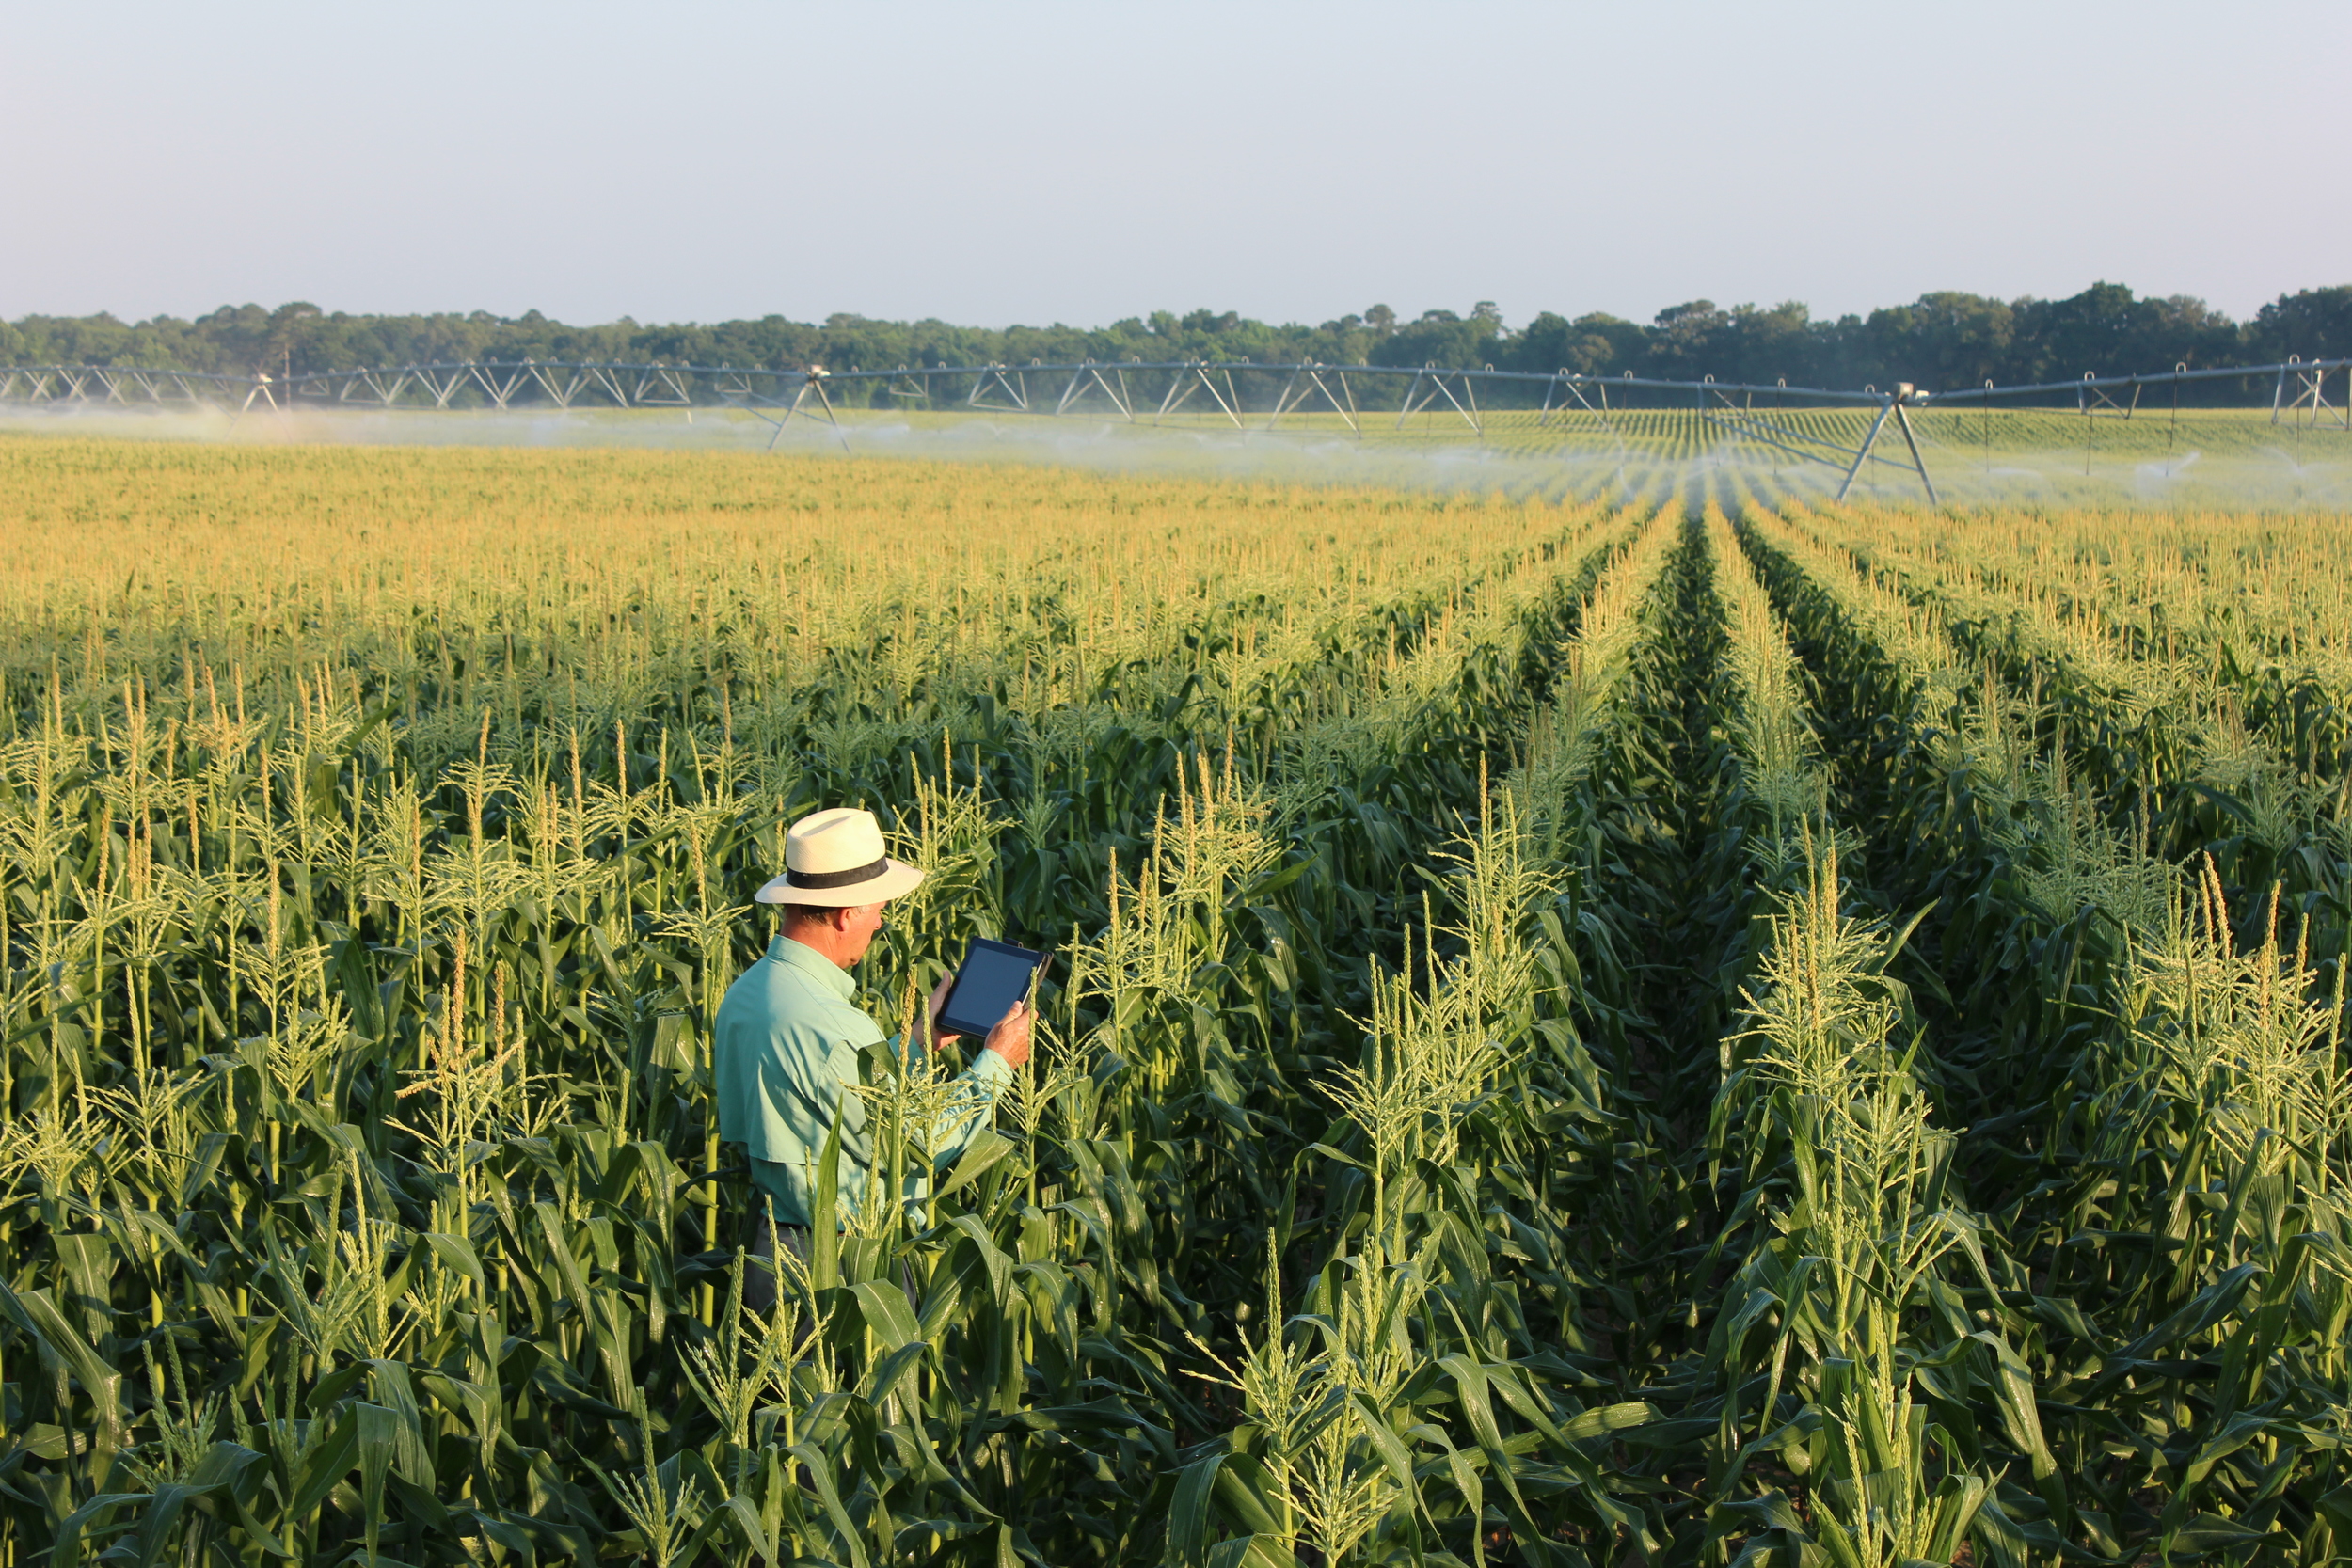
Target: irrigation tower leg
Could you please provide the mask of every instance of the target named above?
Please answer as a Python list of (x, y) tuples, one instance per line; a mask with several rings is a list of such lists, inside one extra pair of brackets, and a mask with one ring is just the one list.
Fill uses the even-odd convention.
[(1893, 406), (1896, 418), (1907, 445), (1931, 505), (1940, 507), (1940, 500), (1936, 494), (1905, 411), (1899, 403)]
[(1857, 452), (1852, 465), (1848, 470), (1837, 493), (1836, 499), (1841, 502), (1845, 499), (1861, 467), (1867, 459), (1882, 430), (1896, 406), (1890, 398), (1882, 407), (1881, 411)]

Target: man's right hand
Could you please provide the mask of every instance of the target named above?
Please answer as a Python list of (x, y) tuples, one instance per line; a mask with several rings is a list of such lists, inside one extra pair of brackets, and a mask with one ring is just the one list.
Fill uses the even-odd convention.
[(990, 1030), (984, 1048), (998, 1054), (1009, 1067), (1017, 1069), (1026, 1065), (1031, 1053), (1032, 1036), (1031, 1015), (1025, 1003), (1016, 1003), (1009, 1013)]

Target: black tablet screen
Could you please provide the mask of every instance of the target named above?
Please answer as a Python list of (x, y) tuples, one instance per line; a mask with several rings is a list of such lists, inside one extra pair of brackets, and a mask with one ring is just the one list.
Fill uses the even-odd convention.
[(1043, 954), (979, 938), (973, 942), (941, 1014), (941, 1024), (945, 1032), (983, 1036), (1028, 993), (1032, 974), (1043, 960)]

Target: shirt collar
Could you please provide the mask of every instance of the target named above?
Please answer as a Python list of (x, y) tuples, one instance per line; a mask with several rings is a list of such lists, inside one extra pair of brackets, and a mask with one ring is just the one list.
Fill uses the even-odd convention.
[(767, 957), (776, 961), (791, 965), (817, 979), (847, 1003), (856, 995), (854, 983), (845, 971), (820, 953), (789, 938), (779, 935), (772, 940)]

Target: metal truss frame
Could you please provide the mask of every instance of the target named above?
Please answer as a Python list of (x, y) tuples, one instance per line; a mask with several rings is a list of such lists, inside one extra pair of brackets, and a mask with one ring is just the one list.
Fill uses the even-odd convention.
[[(1174, 367), (1178, 372), (1154, 418), (1155, 424), (1168, 418), (1184, 404), (1196, 390), (1206, 389), (1220, 410), (1238, 430), (1248, 428), (1241, 413), (1241, 400), (1232, 381), (1232, 366), (1218, 366), (1204, 362), (1190, 362)], [(1221, 391), (1211, 375), (1214, 371), (1222, 371), (1225, 386)], [(1143, 368), (1155, 369), (1163, 367), (1148, 366)]]
[[(1266, 430), (1273, 430), (1284, 414), (1301, 409), (1317, 393), (1359, 440), (1363, 434), (1352, 387), (1348, 384), (1346, 369), (1305, 362), (1294, 367), (1267, 420)], [(1324, 376), (1327, 373), (1341, 387), (1340, 394), (1335, 395)]]
[[(848, 446), (834, 393), (845, 386), (872, 384), (882, 396), (939, 408), (946, 399), (976, 411), (1161, 424), (1186, 415), (1242, 431), (1275, 431), (1294, 416), (1328, 412), (1362, 440), (1369, 410), (1396, 398), (1398, 432), (1422, 414), (1484, 440), (1494, 410), (1531, 403), (1542, 383), (1538, 428), (1563, 427), (1571, 417), (1587, 417), (1613, 440), (1621, 474), (1632, 451), (1612, 391), (1690, 395), (1701, 416), (1728, 434), (1839, 471), (1842, 499), (1873, 457), (1915, 474), (1931, 503), (1940, 504), (1908, 411), (1924, 405), (1965, 407), (2032, 397), (2066, 398), (2087, 418), (2133, 418), (2148, 387), (2170, 385), (2176, 411), (2182, 386), (2198, 381), (2273, 375), (2272, 422), (2352, 432), (2352, 379), (2331, 399), (2328, 382), (2352, 359), (2332, 358), (2114, 376), (1934, 394), (1901, 387), (1888, 392), (1635, 377), (1422, 367), (1190, 360), (925, 366), (841, 371), (529, 360), (441, 362), (305, 372), (284, 380), (147, 367), (73, 365), (0, 366), (0, 404), (63, 407), (209, 406), (233, 414), (338, 404), (413, 411), (529, 406), (647, 408), (722, 404), (770, 422), (771, 450), (794, 418), (825, 425)], [(1857, 446), (1788, 422), (1790, 404), (1876, 411)], [(1890, 422), (1902, 437), (1908, 461), (1877, 451)], [(1360, 396), (1375, 383), (1392, 388), (1386, 396)], [(1240, 376), (1258, 390), (1245, 401)]]
[[(1016, 370), (1009, 379), (1004, 366), (989, 366), (980, 368), (966, 404), (971, 408), (1020, 413), (1031, 412), (1027, 395), (1025, 374)], [(992, 386), (1002, 392), (1009, 401), (1001, 404), (983, 401), (989, 394)]]
[(2102, 407), (2112, 411), (2127, 421), (2138, 405), (2145, 383), (2135, 383), (2132, 387), (2130, 403), (2119, 403), (2109, 388), (2093, 384), (2095, 379), (2087, 373), (2079, 401), (2080, 409), (2087, 417), (2095, 417)]
[[(796, 372), (787, 380), (793, 393), (788, 403), (779, 395), (760, 392), (755, 384), (755, 372), (727, 372), (712, 389), (721, 401), (769, 422), (773, 428), (766, 450), (773, 451), (787, 423), (796, 414), (803, 417), (805, 422), (818, 422), (819, 410), (823, 423), (829, 424), (846, 451), (850, 449), (847, 435), (823, 387), (829, 373), (818, 367), (806, 372)], [(813, 392), (817, 409), (808, 410), (808, 400)], [(782, 415), (771, 415), (765, 410), (780, 406)]]
[(157, 368), (73, 365), (0, 367), (0, 404), (165, 404), (175, 403), (218, 406), (250, 400), (258, 379)]
[(1797, 428), (1771, 416), (1785, 410), (1770, 409), (1760, 414), (1754, 408), (1752, 388), (1745, 404), (1732, 403), (1727, 391), (1709, 381), (1701, 385), (1717, 399), (1716, 404), (1703, 404), (1702, 413), (1709, 421), (1807, 461), (1844, 470), (1836, 499), (1844, 500), (1865, 464), (1868, 461), (1890, 417), (1897, 422), (1909, 451), (1910, 462), (1896, 464), (1915, 472), (1931, 505), (1941, 505), (1905, 409), (1918, 395), (1907, 385), (1884, 400), (1860, 445), (1852, 447)]
[[(2280, 370), (2272, 406), (2271, 424), (2295, 423), (2296, 411), (2308, 409), (2308, 419), (2302, 422), (2312, 428), (2325, 427), (2352, 431), (2352, 374), (2348, 374), (2344, 405), (2339, 408), (2328, 401), (2325, 388), (2328, 372), (2342, 361), (2303, 361), (2293, 356)], [(2285, 398), (2291, 379), (2296, 390), (2291, 400)]]
[(2064, 394), (2074, 399), (2077, 410), (2095, 405), (2093, 400), (2104, 397), (2107, 405), (2122, 410), (2126, 406), (2115, 402), (2113, 395), (2119, 388), (2138, 388), (2276, 374), (2278, 392), (2274, 397), (2273, 410), (2281, 409), (2284, 389), (2292, 376), (2317, 376), (2352, 366), (2352, 356), (2307, 360), (2292, 357), (2284, 362), (2192, 369), (2178, 363), (2171, 371), (2104, 376), (2089, 372), (2074, 380), (2001, 387), (1989, 384), (1980, 388), (1954, 390), (1931, 395), (1936, 405), (1975, 405), (1980, 401)]
[[(283, 383), (288, 407), (304, 401), (411, 409), (426, 406), (442, 411), (466, 405), (457, 401), (469, 390), (478, 390), (493, 410), (506, 411), (533, 389), (551, 406), (567, 410), (595, 396), (617, 407), (693, 405), (697, 382), (741, 372), (771, 379), (799, 375), (800, 372), (734, 372), (731, 367), (707, 368), (603, 362), (543, 362), (527, 358), (517, 361), (461, 361), (305, 372)], [(215, 381), (242, 386), (271, 381), (265, 374), (250, 378), (212, 377)], [(7, 400), (7, 382), (0, 378), (0, 401)], [(413, 392), (419, 401), (404, 402)]]
[[(1407, 419), (1417, 412), (1426, 412), (1441, 395), (1475, 434), (1484, 436), (1484, 430), (1471, 376), (1476, 373), (1469, 371), (1442, 371), (1431, 364), (1426, 364), (1415, 375), (1400, 408), (1396, 428), (1402, 430)], [(1420, 389), (1425, 380), (1430, 388), (1425, 393)]]
[[(1537, 422), (1538, 428), (1552, 428), (1555, 420), (1565, 420), (1569, 415), (1568, 402), (1572, 402), (1596, 420), (1597, 424), (1609, 435), (1614, 446), (1615, 478), (1630, 497), (1631, 488), (1624, 471), (1631, 454), (1625, 434), (1608, 403), (1608, 382), (1563, 368), (1556, 372), (1548, 384)], [(1597, 397), (1597, 403), (1585, 395), (1588, 385)]]
[(1106, 378), (1103, 372), (1105, 368), (1089, 360), (1072, 374), (1054, 409), (1056, 416), (1067, 416), (1073, 407), (1082, 407), (1089, 393), (1099, 390), (1120, 418), (1131, 423), (1136, 422), (1132, 401), (1128, 391), (1123, 367), (1111, 366), (1112, 376)]

